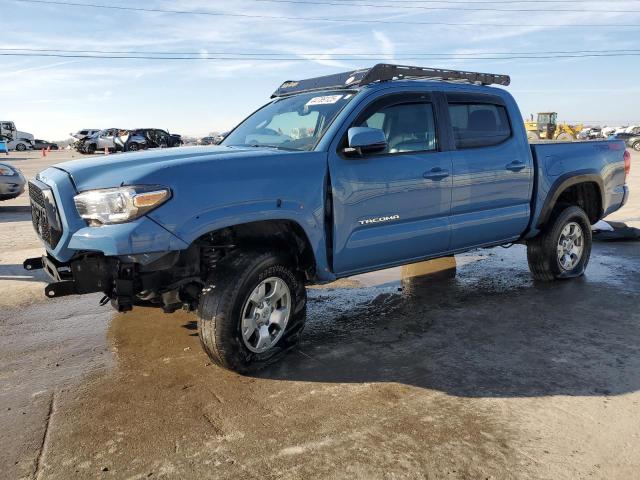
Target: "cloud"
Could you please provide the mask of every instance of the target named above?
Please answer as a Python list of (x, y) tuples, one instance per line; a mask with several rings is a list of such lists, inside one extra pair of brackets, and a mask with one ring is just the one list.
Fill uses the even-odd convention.
[[(635, 48), (635, 31), (620, 29), (558, 29), (555, 24), (634, 22), (638, 14), (597, 13), (584, 9), (565, 13), (547, 10), (531, 13), (505, 12), (433, 11), (370, 8), (352, 5), (332, 6), (281, 4), (240, 0), (213, 3), (209, 0), (183, 0), (171, 4), (161, 0), (149, 0), (144, 6), (227, 13), (272, 16), (299, 16), (299, 20), (161, 14), (109, 11), (77, 7), (27, 6), (19, 2), (4, 10), (0, 44), (5, 48), (54, 48), (75, 50), (162, 51), (193, 52), (201, 57), (215, 53), (282, 54), (283, 60), (265, 62), (248, 58), (240, 60), (153, 61), (72, 59), (55, 61), (40, 58), (10, 59), (0, 71), (3, 106), (28, 123), (38, 117), (37, 127), (49, 129), (40, 135), (55, 138), (81, 124), (108, 121), (90, 110), (101, 103), (113, 108), (108, 119), (110, 125), (153, 122), (156, 118), (187, 134), (226, 128), (263, 101), (281, 81), (320, 75), (370, 65), (379, 59), (363, 56), (356, 60), (354, 53), (380, 55), (385, 61), (484, 71), (498, 71), (511, 74), (533, 109), (540, 100), (539, 86), (563, 73), (564, 78), (581, 68), (590, 74), (581, 76), (581, 90), (588, 90), (615, 83), (622, 88), (639, 74), (637, 63), (622, 59), (606, 68), (596, 68), (606, 60), (489, 60), (479, 57), (471, 60), (397, 60), (410, 53), (460, 52), (472, 56), (484, 52), (534, 51), (621, 48)], [(475, 26), (367, 24), (357, 20), (374, 20), (479, 23)], [(577, 104), (589, 104), (591, 93), (578, 91), (569, 99)], [(494, 23), (537, 23), (544, 27), (488, 27)], [(628, 74), (612, 83), (610, 71), (616, 65)], [(304, 21), (303, 17), (341, 18), (347, 22)], [(616, 2), (616, 9), (638, 9), (634, 2)], [(67, 126), (53, 120), (64, 109)], [(589, 9), (605, 9), (608, 2), (590, 4)], [(31, 107), (17, 101), (28, 97)], [(567, 101), (567, 93), (552, 93)]]

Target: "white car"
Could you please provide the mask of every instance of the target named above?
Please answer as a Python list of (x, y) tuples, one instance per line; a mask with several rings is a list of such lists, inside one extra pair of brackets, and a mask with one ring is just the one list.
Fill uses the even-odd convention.
[(22, 139), (11, 140), (7, 142), (7, 146), (9, 150), (24, 151), (33, 149), (33, 144), (29, 139)]
[(84, 129), (74, 133), (70, 133), (71, 137), (78, 139), (76, 140), (81, 140), (94, 134), (100, 131), (100, 129)]

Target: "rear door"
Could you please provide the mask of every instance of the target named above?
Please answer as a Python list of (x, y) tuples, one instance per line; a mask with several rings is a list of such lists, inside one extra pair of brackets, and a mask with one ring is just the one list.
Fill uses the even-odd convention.
[(518, 125), (509, 118), (507, 105), (500, 96), (479, 94), (456, 93), (447, 95), (449, 118), (453, 135), (454, 147), (452, 154), (453, 182), (451, 214), (452, 242), (451, 247), (455, 250), (514, 240), (526, 229), (529, 220), (533, 178), (532, 160), (528, 142), (524, 141), (524, 132), (515, 132), (511, 125)]
[[(345, 127), (339, 147), (330, 156), (330, 170), (333, 199), (333, 263), (335, 273), (343, 275), (416, 260), (448, 250), (449, 244), (449, 218), (452, 178), (450, 153), (442, 151), (438, 126), (438, 109), (431, 93), (396, 93), (379, 96), (371, 100), (352, 116), (352, 120)], [(341, 150), (347, 146), (346, 131), (351, 126), (364, 126), (383, 130), (388, 142), (388, 149), (381, 153), (356, 158), (345, 156)]]

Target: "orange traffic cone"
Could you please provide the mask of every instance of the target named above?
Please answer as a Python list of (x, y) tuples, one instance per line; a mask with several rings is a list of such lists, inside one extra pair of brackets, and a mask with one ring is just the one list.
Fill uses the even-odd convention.
[(50, 153), (51, 149), (51, 148), (49, 145), (47, 148), (47, 153)]
[(46, 157), (47, 155), (47, 153), (45, 149), (43, 147), (42, 150), (42, 157)]
[(105, 147), (104, 150), (104, 155), (109, 155), (109, 151), (108, 147)]

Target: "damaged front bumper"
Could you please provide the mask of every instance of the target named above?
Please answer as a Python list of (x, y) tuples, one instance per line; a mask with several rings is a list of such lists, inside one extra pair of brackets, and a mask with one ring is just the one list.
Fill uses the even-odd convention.
[(66, 262), (61, 262), (49, 255), (24, 260), (23, 267), (27, 270), (43, 269), (52, 281), (45, 288), (45, 295), (50, 298), (81, 294), (104, 293), (103, 304), (110, 300), (113, 307), (120, 312), (129, 311), (136, 305), (159, 307), (169, 313), (181, 308), (193, 309), (203, 283), (194, 269), (189, 250), (182, 252), (164, 252), (116, 257), (95, 253), (79, 255)]
[(70, 295), (85, 294), (100, 292), (112, 299), (121, 300), (117, 306), (120, 311), (130, 310), (134, 293), (133, 282), (131, 276), (134, 266), (124, 264), (116, 258), (105, 257), (101, 255), (85, 255), (67, 262), (60, 262), (48, 254), (41, 257), (31, 258), (24, 261), (23, 266), (26, 270), (42, 269), (52, 281), (45, 288), (45, 296), (52, 298)]

